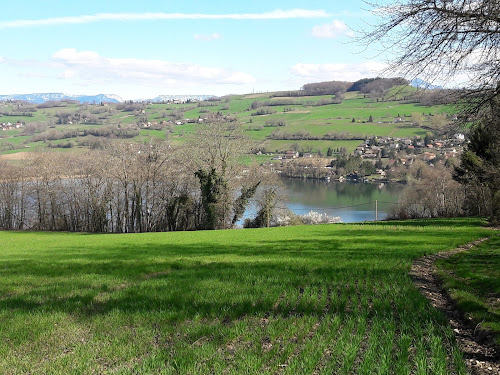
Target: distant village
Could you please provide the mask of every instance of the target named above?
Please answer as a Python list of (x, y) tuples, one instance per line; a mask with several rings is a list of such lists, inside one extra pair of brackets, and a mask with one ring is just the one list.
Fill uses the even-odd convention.
[(380, 180), (387, 178), (388, 172), (399, 166), (409, 167), (419, 159), (432, 167), (436, 163), (444, 163), (449, 159), (455, 158), (460, 155), (463, 150), (465, 139), (464, 134), (458, 133), (451, 137), (432, 140), (418, 136), (411, 138), (375, 137), (362, 141), (349, 156), (342, 150), (329, 156), (319, 158), (311, 153), (306, 153), (290, 150), (278, 155), (274, 155), (271, 162), (266, 164), (279, 173), (283, 173), (288, 176), (293, 177), (322, 178), (326, 179), (335, 178), (341, 180), (372, 180), (356, 170), (342, 175), (334, 174), (332, 165), (326, 165), (325, 161), (341, 157), (357, 157), (361, 159), (361, 164), (367, 162), (373, 165), (374, 175), (378, 175)]

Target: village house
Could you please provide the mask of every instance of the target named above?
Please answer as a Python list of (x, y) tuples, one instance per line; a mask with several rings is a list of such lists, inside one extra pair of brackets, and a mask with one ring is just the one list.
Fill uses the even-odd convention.
[(436, 158), (436, 154), (435, 153), (425, 152), (422, 155), (422, 159), (425, 161), (429, 161), (434, 159)]
[(378, 151), (370, 149), (368, 149), (364, 151), (366, 152), (362, 155), (362, 158), (376, 158), (378, 153)]
[(20, 122), (18, 122), (14, 124), (10, 122), (6, 122), (8, 123), (1, 123), (0, 126), (0, 130), (3, 131), (18, 129), (22, 128), (23, 126), (24, 125)]
[(297, 151), (286, 151), (285, 155), (282, 157), (285, 159), (294, 159), (299, 157), (299, 152)]

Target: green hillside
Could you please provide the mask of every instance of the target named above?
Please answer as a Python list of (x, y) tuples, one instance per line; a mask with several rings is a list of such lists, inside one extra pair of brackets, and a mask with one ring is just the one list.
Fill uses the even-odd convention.
[(412, 259), (455, 247), (491, 233), (479, 226), (480, 220), (454, 219), (446, 220), (383, 223), (376, 225), (324, 225), (263, 229), (114, 235), (53, 233), (0, 232), (0, 270), (0, 372), (5, 374), (34, 373), (102, 373), (125, 374), (141, 373), (182, 374), (232, 373), (276, 373), (289, 374), (334, 373), (349, 374), (398, 373), (466, 374), (464, 361), (446, 321), (415, 288), (408, 274)]
[(47, 105), (0, 103), (0, 125), (19, 122), (23, 127), (0, 131), (0, 154), (51, 148), (55, 149), (85, 147), (108, 138), (123, 138), (143, 142), (148, 139), (167, 139), (174, 144), (182, 144), (202, 121), (209, 121), (212, 116), (225, 116), (238, 121), (245, 132), (254, 142), (254, 148), (269, 153), (282, 152), (293, 148), (315, 153), (343, 147), (349, 152), (355, 149), (360, 140), (374, 136), (400, 138), (424, 137), (427, 132), (438, 132), (449, 121), (449, 115), (454, 112), (453, 107), (441, 105), (428, 106), (420, 104), (416, 98), (411, 95), (415, 89), (408, 86), (396, 86), (389, 90), (384, 97), (377, 98), (357, 92), (347, 92), (341, 103), (336, 104), (333, 95), (307, 96), (275, 96), (281, 93), (268, 93), (230, 96), (203, 102), (155, 104), (138, 103), (132, 104), (78, 105), (71, 102), (58, 102)]

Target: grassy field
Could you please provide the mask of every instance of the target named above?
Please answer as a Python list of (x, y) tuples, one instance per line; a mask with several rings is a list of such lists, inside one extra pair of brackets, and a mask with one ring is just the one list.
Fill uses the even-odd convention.
[(34, 233), (0, 232), (0, 374), (40, 373), (183, 374), (238, 373), (309, 374), (313, 373), (366, 374), (466, 374), (465, 364), (445, 318), (431, 306), (413, 285), (408, 274), (412, 260), (421, 256), (448, 249), (492, 233), (480, 226), (480, 220), (391, 222), (366, 225), (323, 225), (264, 229), (111, 235), (63, 233)]
[(440, 274), (444, 281), (444, 286), (449, 290), (452, 297), (457, 303), (458, 308), (474, 321), (480, 329), (489, 331), (495, 334), (497, 343), (500, 347), (500, 237), (497, 236), (482, 244), (472, 251), (455, 255), (448, 259), (439, 261), (437, 265), (441, 270)]

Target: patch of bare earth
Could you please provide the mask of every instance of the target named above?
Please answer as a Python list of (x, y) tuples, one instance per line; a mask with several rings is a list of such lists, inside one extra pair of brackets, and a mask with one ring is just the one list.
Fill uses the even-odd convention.
[(0, 159), (7, 160), (24, 160), (28, 158), (29, 154), (30, 153), (26, 152), (22, 151), (23, 152), (20, 152), (9, 154), (0, 155)]
[(480, 330), (469, 320), (464, 317), (457, 309), (455, 304), (446, 291), (443, 289), (441, 281), (436, 274), (435, 261), (439, 259), (445, 259), (455, 254), (471, 249), (487, 239), (488, 238), (482, 238), (452, 250), (420, 258), (414, 261), (411, 268), (410, 275), (414, 283), (425, 297), (429, 300), (434, 307), (445, 313), (465, 358), (467, 367), (470, 373), (475, 375), (492, 374), (500, 374), (500, 349), (496, 346), (492, 337), (486, 332)]

